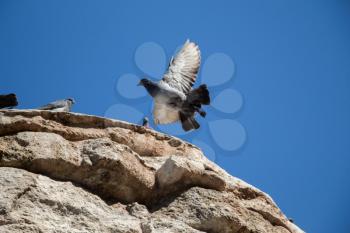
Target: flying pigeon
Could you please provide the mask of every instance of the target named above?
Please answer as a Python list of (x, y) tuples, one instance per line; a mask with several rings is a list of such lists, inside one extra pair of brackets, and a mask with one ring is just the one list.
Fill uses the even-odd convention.
[(44, 110), (48, 110), (58, 112), (70, 112), (73, 104), (75, 103), (74, 99), (70, 98), (63, 100), (58, 100), (50, 103), (39, 108), (37, 109)]
[(17, 106), (18, 104), (17, 98), (15, 94), (11, 93), (11, 94), (4, 95), (0, 95), (0, 108), (13, 107)]
[(201, 109), (202, 105), (210, 105), (210, 99), (209, 92), (205, 84), (200, 85), (198, 88), (192, 89), (193, 84), (195, 83), (197, 74), (200, 66), (200, 51), (198, 45), (187, 40), (181, 49), (171, 61), (170, 61), (168, 69), (159, 82), (154, 82), (148, 79), (141, 79), (139, 85), (143, 86), (154, 99), (154, 103), (153, 116), (155, 124), (167, 124), (180, 121), (184, 130), (187, 131), (194, 129), (198, 129), (200, 126), (194, 117), (197, 111), (203, 118), (207, 114)]

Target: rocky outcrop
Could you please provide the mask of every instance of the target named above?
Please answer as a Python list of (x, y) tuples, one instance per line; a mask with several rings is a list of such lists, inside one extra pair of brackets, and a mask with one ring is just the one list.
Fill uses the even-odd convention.
[(173, 137), (139, 126), (119, 121), (93, 116), (69, 113), (31, 110), (25, 111), (3, 110), (0, 114), (0, 209), (0, 232), (140, 232), (144, 233), (165, 232), (212, 232), (216, 233), (233, 232), (241, 233), (250, 232), (280, 232), (293, 233), (304, 232), (287, 219), (268, 195), (239, 179), (231, 176), (206, 158), (197, 147)]

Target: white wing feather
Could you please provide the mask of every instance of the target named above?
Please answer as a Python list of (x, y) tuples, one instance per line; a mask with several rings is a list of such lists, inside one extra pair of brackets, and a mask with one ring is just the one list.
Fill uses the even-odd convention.
[(196, 79), (197, 74), (200, 66), (200, 51), (198, 46), (194, 43), (187, 40), (180, 51), (176, 54), (175, 58), (171, 60), (168, 69), (160, 83), (165, 82), (171, 87), (185, 94), (187, 94), (191, 89)]

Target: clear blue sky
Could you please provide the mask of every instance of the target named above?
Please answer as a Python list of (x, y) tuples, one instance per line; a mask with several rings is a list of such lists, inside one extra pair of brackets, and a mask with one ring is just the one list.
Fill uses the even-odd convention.
[[(136, 47), (148, 41), (154, 41), (163, 46), (168, 57), (185, 39), (190, 38), (200, 44), (203, 59), (216, 52), (222, 52), (230, 56), (234, 61), (236, 69), (234, 79), (229, 85), (240, 92), (244, 99), (244, 106), (237, 114), (231, 115), (209, 110), (209, 117), (224, 118), (232, 117), (243, 125), (247, 133), (247, 141), (240, 150), (232, 152), (216, 150), (216, 162), (231, 174), (241, 178), (270, 194), (285, 213), (307, 232), (327, 233), (332, 232), (343, 233), (350, 232), (349, 210), (350, 206), (349, 196), (350, 188), (349, 174), (350, 164), (350, 2), (345, 0), (314, 1), (298, 0), (288, 1), (284, 0), (206, 1), (52, 1), (0, 0), (0, 93), (16, 92), (21, 103), (19, 108), (33, 108), (56, 99), (74, 97), (77, 102), (73, 111), (104, 116), (108, 108), (117, 103), (126, 103), (142, 111), (150, 104), (150, 99), (134, 100), (124, 100), (115, 91), (115, 81), (125, 73), (133, 73), (139, 77), (144, 75), (135, 63), (134, 56)], [(201, 135), (209, 135), (204, 125)], [(183, 139), (191, 137), (184, 134)], [(231, 132), (225, 132), (228, 138)], [(210, 145), (210, 136), (206, 136)]]

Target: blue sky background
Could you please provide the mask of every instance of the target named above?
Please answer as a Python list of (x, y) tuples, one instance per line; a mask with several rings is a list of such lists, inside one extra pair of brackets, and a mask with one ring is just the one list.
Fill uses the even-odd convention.
[[(50, 1), (0, 0), (0, 93), (16, 92), (21, 103), (19, 108), (33, 108), (56, 99), (74, 97), (77, 102), (73, 111), (104, 116), (108, 108), (117, 103), (126, 103), (142, 111), (149, 109), (150, 99), (134, 100), (124, 100), (115, 90), (116, 80), (126, 73), (132, 73), (140, 77), (144, 75), (134, 62), (135, 49), (146, 41), (155, 41), (164, 48), (168, 58), (187, 37), (197, 42), (201, 48), (203, 61), (212, 53), (223, 52), (233, 59), (236, 68), (234, 78), (224, 87), (231, 86), (242, 94), (244, 101), (243, 107), (237, 114), (229, 115), (209, 109), (208, 121), (213, 118), (234, 118), (243, 125), (247, 133), (247, 140), (242, 148), (233, 152), (217, 149), (215, 161), (232, 175), (239, 177), (270, 194), (285, 213), (307, 232), (327, 233), (332, 232), (349, 232), (350, 226), (348, 219), (350, 184), (349, 180), (350, 156), (350, 2), (345, 0), (313, 1), (298, 0), (288, 1), (284, 0), (208, 1)], [(207, 126), (203, 124), (201, 136), (213, 149), (217, 147), (206, 130)], [(223, 132), (228, 138), (233, 132)], [(180, 136), (187, 140), (192, 136)]]

